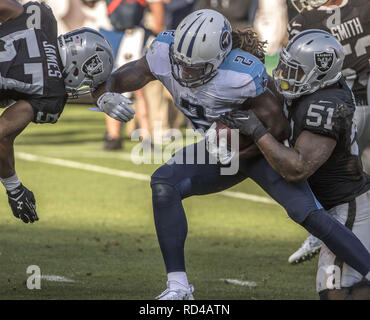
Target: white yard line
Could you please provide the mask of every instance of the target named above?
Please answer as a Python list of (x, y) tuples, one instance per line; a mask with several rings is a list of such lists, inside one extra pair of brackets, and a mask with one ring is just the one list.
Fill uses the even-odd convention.
[(61, 276), (55, 275), (41, 275), (41, 279), (44, 280), (48, 281), (61, 282), (67, 282), (72, 283), (77, 281)]
[(120, 176), (118, 177), (128, 178), (136, 180), (146, 181), (150, 181), (150, 176), (138, 173), (135, 173), (130, 171), (126, 171), (115, 169), (94, 165), (67, 160), (36, 155), (21, 152), (17, 152), (16, 157), (23, 160), (35, 162), (39, 162), (77, 169), (107, 174), (107, 175)]
[[(126, 171), (115, 169), (94, 165), (84, 163), (68, 160), (43, 156), (20, 152), (15, 153), (16, 158), (27, 161), (44, 163), (49, 164), (88, 171), (106, 174), (109, 175), (136, 180), (145, 181), (147, 182), (150, 181), (150, 176), (145, 174), (137, 173), (130, 171)], [(277, 204), (275, 201), (269, 198), (245, 193), (232, 191), (223, 191), (218, 194), (229, 197), (263, 203), (270, 204)]]
[(220, 279), (221, 281), (232, 284), (242, 286), (246, 286), (252, 288), (257, 286), (257, 283), (252, 281), (244, 281), (236, 279)]

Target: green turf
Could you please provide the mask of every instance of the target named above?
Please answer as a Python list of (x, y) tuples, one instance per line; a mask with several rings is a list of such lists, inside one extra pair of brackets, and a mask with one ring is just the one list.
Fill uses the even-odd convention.
[[(19, 177), (36, 195), (40, 221), (32, 225), (24, 224), (13, 217), (7, 203), (5, 192), (0, 198), (0, 299), (152, 299), (165, 289), (166, 274), (156, 237), (152, 215), (150, 186), (148, 182), (129, 179), (48, 164), (17, 159), (16, 166)], [(195, 299), (316, 299), (315, 278), (317, 259), (298, 266), (288, 265), (287, 258), (306, 237), (305, 231), (290, 220), (280, 206), (229, 198), (219, 194), (191, 198), (184, 201), (189, 227), (186, 249), (187, 272), (190, 281), (195, 287)], [(30, 125), (17, 140), (16, 151), (91, 164), (150, 175), (159, 165), (136, 165), (127, 160), (132, 143), (127, 140), (125, 152), (104, 152), (100, 150), (105, 127), (102, 114), (88, 111), (86, 106), (69, 105), (58, 123), (54, 125)], [(57, 275), (76, 280), (73, 284), (41, 280), (41, 290), (28, 290), (25, 284), (28, 276), (25, 271), (29, 265), (38, 265), (43, 275)], [(237, 191), (261, 195), (266, 194), (252, 182), (246, 181), (233, 188)], [(220, 280), (225, 278), (255, 281), (258, 287), (250, 288), (228, 284)]]

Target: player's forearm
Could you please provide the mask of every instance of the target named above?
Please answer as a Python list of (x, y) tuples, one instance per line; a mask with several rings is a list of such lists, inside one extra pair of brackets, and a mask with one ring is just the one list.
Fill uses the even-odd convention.
[(259, 149), (256, 144), (252, 144), (252, 145), (243, 150), (244, 151), (239, 152), (239, 158), (242, 159), (250, 159), (255, 157), (259, 155), (261, 155), (261, 151)]
[(285, 146), (281, 143), (276, 140), (271, 134), (267, 133), (257, 141), (257, 145), (260, 150), (273, 169), (279, 173), (284, 179), (290, 182), (298, 182), (306, 179), (312, 174), (310, 171), (310, 167), (307, 165), (302, 156), (297, 150), (293, 148), (289, 148)]
[(3, 23), (10, 19), (15, 18), (21, 14), (23, 13), (23, 7), (21, 4), (14, 0), (0, 0), (0, 23)]
[[(270, 129), (270, 135), (271, 135), (278, 141), (282, 141), (288, 138), (289, 132), (289, 130), (287, 131), (285, 126), (281, 125), (277, 125), (271, 128)], [(257, 156), (261, 154), (261, 150), (259, 148), (256, 144), (253, 144), (238, 154), (241, 159), (249, 159)]]
[(106, 91), (119, 93), (130, 92), (136, 91), (142, 88), (149, 82), (155, 79), (142, 64), (143, 64), (143, 60), (141, 59), (136, 61), (131, 62), (124, 65), (114, 72), (111, 75), (108, 79), (105, 86)]
[(140, 59), (126, 64), (122, 66), (110, 75), (106, 82), (100, 85), (96, 90), (92, 92), (92, 96), (95, 103), (96, 103), (100, 96), (107, 92), (121, 93), (137, 91), (143, 87), (149, 82), (156, 79), (151, 73), (146, 61), (145, 57)]
[(165, 12), (164, 5), (162, 1), (148, 3), (153, 16), (154, 23), (152, 31), (156, 34), (158, 34), (164, 30), (164, 20)]

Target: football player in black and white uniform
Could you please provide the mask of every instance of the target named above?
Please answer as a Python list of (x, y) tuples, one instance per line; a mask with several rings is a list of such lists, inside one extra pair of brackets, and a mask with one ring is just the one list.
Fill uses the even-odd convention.
[[(288, 181), (294, 183), (307, 179), (313, 192), (323, 207), (345, 226), (353, 231), (369, 251), (370, 247), (370, 176), (363, 172), (356, 137), (356, 125), (354, 121), (355, 101), (352, 93), (341, 73), (344, 56), (343, 48), (333, 36), (323, 30), (313, 29), (302, 32), (292, 39), (286, 48), (282, 50), (278, 66), (274, 71), (274, 81), (278, 92), (284, 96), (284, 110), (291, 125), (290, 148), (280, 143), (268, 133), (257, 140), (257, 145), (271, 166)], [(370, 299), (370, 277), (365, 278), (356, 271), (344, 263), (329, 250), (326, 245), (322, 245), (317, 276), (317, 290), (321, 299)], [(239, 128), (245, 135), (260, 132), (263, 125), (252, 111), (238, 111), (222, 117), (221, 120), (230, 127)]]
[(9, 203), (14, 216), (21, 219), (25, 223), (37, 221), (36, 204), (33, 193), (21, 184), (15, 171), (14, 150), (13, 146), (15, 138), (25, 129), (30, 122), (39, 123), (55, 123), (59, 119), (67, 100), (68, 94), (75, 96), (91, 90), (106, 80), (111, 72), (113, 63), (113, 54), (109, 43), (95, 30), (84, 28), (57, 37), (57, 23), (51, 9), (43, 3), (33, 2), (28, 2), (23, 6), (14, 0), (0, 0), (0, 104), (2, 108), (6, 108), (0, 116), (0, 179), (6, 189)]
[[(332, 34), (343, 45), (345, 56), (342, 73), (348, 84), (354, 93), (356, 101), (356, 109), (354, 117), (357, 125), (357, 129), (358, 143), (361, 157), (364, 150), (370, 146), (370, 125), (365, 125), (370, 123), (370, 110), (368, 100), (370, 93), (370, 81), (368, 81), (370, 74), (370, 0), (291, 0), (292, 3), (300, 13), (292, 19), (288, 26), (288, 34), (289, 40), (302, 31), (309, 29), (322, 29)], [(311, 258), (320, 251), (321, 245), (321, 241), (315, 237), (309, 236), (302, 244), (300, 248), (289, 257), (288, 261), (293, 264), (302, 262)], [(362, 158), (365, 171), (369, 173), (370, 167), (366, 157)]]

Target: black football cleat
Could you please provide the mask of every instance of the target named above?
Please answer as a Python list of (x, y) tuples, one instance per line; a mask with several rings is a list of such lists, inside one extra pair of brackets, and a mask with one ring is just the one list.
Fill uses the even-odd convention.
[(7, 191), (8, 199), (9, 204), (15, 217), (20, 219), (26, 223), (32, 223), (39, 220), (36, 211), (36, 204), (33, 192), (29, 190), (21, 184), (17, 188), (10, 191)]

